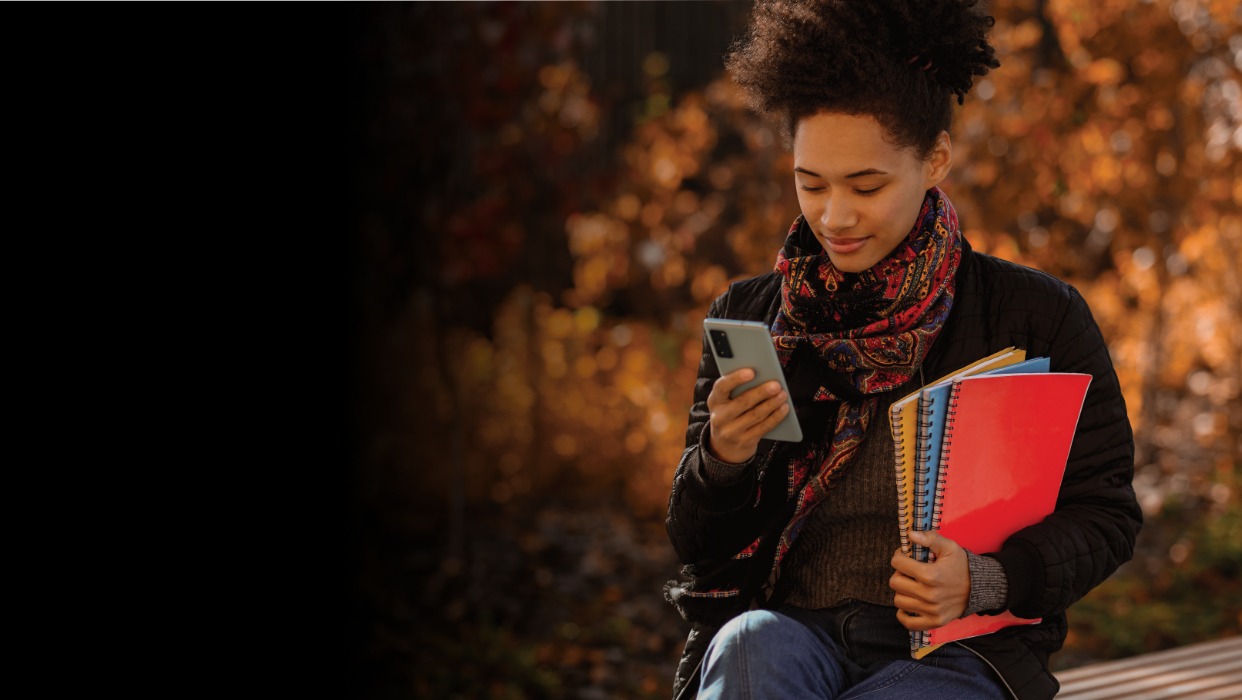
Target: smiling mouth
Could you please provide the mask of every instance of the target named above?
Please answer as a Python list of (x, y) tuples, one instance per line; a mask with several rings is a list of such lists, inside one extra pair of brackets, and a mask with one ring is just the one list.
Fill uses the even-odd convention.
[(837, 238), (825, 237), (824, 242), (830, 251), (839, 254), (846, 254), (858, 251), (870, 240), (870, 237), (854, 238)]

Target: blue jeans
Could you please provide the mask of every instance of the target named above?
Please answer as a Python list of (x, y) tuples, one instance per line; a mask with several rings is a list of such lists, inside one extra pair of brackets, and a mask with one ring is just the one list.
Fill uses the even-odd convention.
[(841, 700), (864, 697), (873, 700), (919, 697), (961, 700), (1005, 700), (1009, 695), (990, 666), (967, 649), (948, 644), (920, 660), (911, 660), (907, 632), (896, 619), (894, 608), (852, 601), (825, 610), (808, 610), (787, 606), (777, 611), (750, 611), (732, 620), (719, 631), (710, 644), (704, 661), (699, 699), (744, 698), (748, 700), (802, 698)]

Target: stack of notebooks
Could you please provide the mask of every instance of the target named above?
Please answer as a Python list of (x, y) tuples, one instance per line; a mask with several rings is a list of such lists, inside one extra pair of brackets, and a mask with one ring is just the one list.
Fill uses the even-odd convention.
[[(932, 530), (977, 554), (997, 551), (1008, 537), (1024, 527), (1035, 524), (1053, 511), (1090, 378), (1087, 374), (1050, 373), (1048, 358), (1027, 359), (1025, 350), (1008, 348), (954, 372), (893, 403), (889, 413), (895, 447), (898, 512), (902, 552), (921, 561), (929, 561), (931, 553), (909, 541), (910, 530)], [(1005, 613), (996, 616), (971, 615), (926, 632), (911, 632), (912, 657), (921, 658), (944, 643), (990, 633), (1008, 626), (1039, 622)]]

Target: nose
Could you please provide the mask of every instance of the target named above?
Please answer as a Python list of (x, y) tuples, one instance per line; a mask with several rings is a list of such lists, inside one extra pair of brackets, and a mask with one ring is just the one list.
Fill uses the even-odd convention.
[(822, 227), (829, 233), (838, 233), (853, 227), (857, 224), (857, 218), (856, 211), (850, 206), (845, 197), (838, 196), (829, 198), (825, 205), (821, 220)]

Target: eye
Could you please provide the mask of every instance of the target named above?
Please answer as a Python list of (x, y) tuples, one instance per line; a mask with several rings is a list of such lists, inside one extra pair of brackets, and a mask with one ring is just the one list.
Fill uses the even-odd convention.
[(819, 192), (824, 190), (824, 187), (814, 187), (806, 185), (801, 185), (800, 187), (803, 191), (810, 192)]
[(872, 195), (883, 189), (882, 185), (867, 189), (857, 189), (856, 192), (861, 195)]

